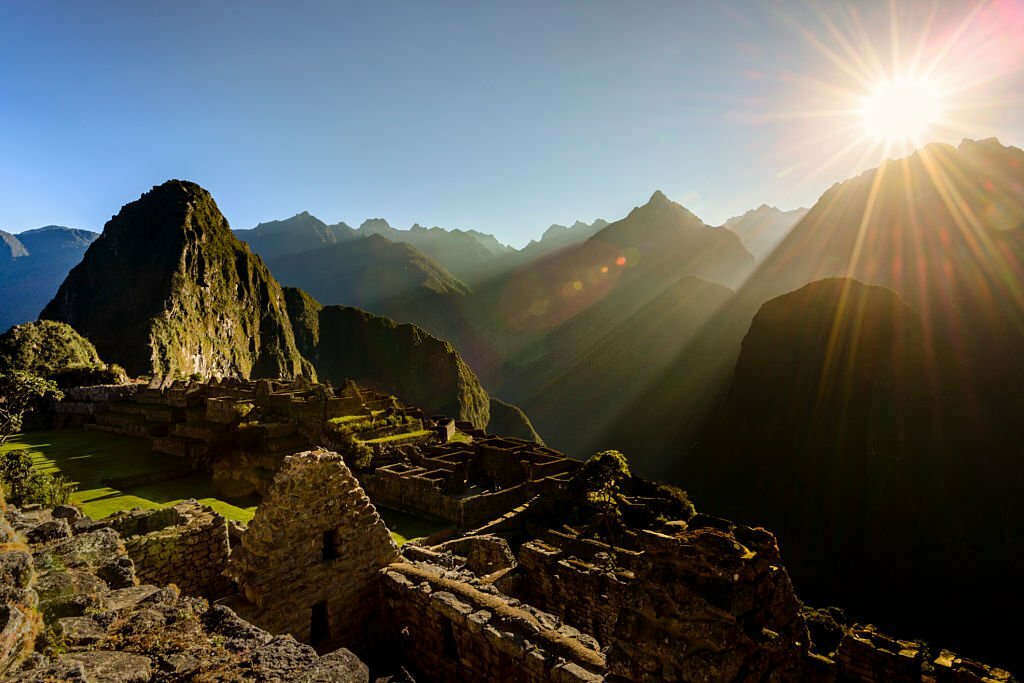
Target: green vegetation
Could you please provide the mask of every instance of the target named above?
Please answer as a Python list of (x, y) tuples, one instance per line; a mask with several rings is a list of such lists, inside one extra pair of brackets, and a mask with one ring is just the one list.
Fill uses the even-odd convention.
[(607, 450), (596, 453), (589, 458), (573, 477), (569, 487), (570, 491), (587, 495), (592, 498), (608, 499), (613, 497), (619, 490), (620, 484), (632, 477), (627, 458), (620, 452), (616, 450)]
[(408, 439), (410, 440), (425, 437), (434, 433), (430, 430), (423, 429), (415, 431), (396, 434), (369, 440), (364, 443), (369, 444), (376, 444), (389, 443)]
[(10, 435), (21, 428), (23, 417), (37, 401), (47, 396), (51, 396), (59, 400), (64, 397), (55, 382), (18, 370), (9, 371), (0, 371), (0, 447), (6, 442)]
[(354, 308), (339, 306), (324, 307), (300, 290), (287, 290), (288, 311), (300, 353), (311, 361), (320, 379), (340, 385), (347, 379), (384, 390), (409, 404), (418, 406), (429, 412), (450, 415), (484, 429), (490, 419), (490, 398), (479, 381), (450, 343), (432, 336), (414, 325), (404, 324)]
[(14, 326), (0, 337), (0, 371), (19, 370), (53, 380), (61, 387), (119, 383), (127, 381), (126, 373), (120, 366), (103, 364), (93, 344), (67, 324), (44, 320)]
[(45, 320), (40, 320), (15, 326), (0, 336), (0, 368), (23, 370), (46, 378), (69, 366), (93, 366), (103, 364), (92, 343), (67, 324)]
[(395, 414), (387, 416), (347, 416), (328, 420), (329, 428), (336, 434), (347, 434), (357, 437), (363, 432), (388, 427), (398, 429), (413, 424), (416, 420), (406, 415)]
[(225, 500), (217, 496), (209, 476), (199, 473), (185, 477), (121, 489), (111, 487), (100, 480), (174, 471), (181, 467), (182, 461), (172, 456), (151, 452), (149, 440), (81, 430), (55, 430), (12, 435), (5, 446), (0, 446), (0, 452), (23, 449), (31, 454), (33, 466), (40, 472), (65, 475), (79, 487), (70, 497), (71, 502), (81, 507), (84, 513), (94, 518), (102, 518), (119, 511), (136, 507), (151, 509), (167, 506), (188, 498), (194, 498), (212, 507), (227, 518), (247, 522), (253, 517), (258, 499), (254, 496)]
[(429, 536), (450, 526), (449, 524), (432, 520), (405, 512), (378, 506), (377, 511), (391, 533), (392, 537), (399, 546), (407, 542)]
[(197, 371), (206, 376), (214, 372), (256, 377), (293, 377), (302, 371), (302, 360), (296, 348), (280, 288), (263, 263), (236, 239), (209, 192), (194, 183), (172, 179), (123, 207), (104, 227), (104, 237), (91, 247), (77, 268), (71, 271), (55, 298), (39, 317), (67, 322), (89, 338), (105, 359), (122, 364), (133, 375), (149, 374), (185, 378)]
[(67, 504), (74, 489), (73, 484), (63, 475), (53, 475), (33, 469), (33, 459), (27, 450), (10, 450), (0, 454), (0, 481), (3, 485), (6, 500), (14, 505), (39, 504), (49, 507)]

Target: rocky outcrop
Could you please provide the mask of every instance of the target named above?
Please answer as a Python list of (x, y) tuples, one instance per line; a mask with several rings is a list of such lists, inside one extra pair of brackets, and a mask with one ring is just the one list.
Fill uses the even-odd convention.
[[(266, 683), (302, 682), (368, 683), (368, 668), (351, 652), (341, 649), (321, 657), (310, 647), (287, 635), (275, 637), (240, 618), (226, 606), (213, 606), (205, 600), (183, 594), (176, 586), (139, 585), (133, 563), (117, 530), (83, 518), (78, 510), (67, 506), (48, 510), (5, 510), (0, 496), (0, 535), (10, 540), (16, 532), (34, 540), (30, 547), (6, 542), (0, 547), (0, 603), (8, 603), (0, 608), (0, 677), (11, 682), (67, 681), (125, 683), (207, 681)], [(110, 522), (133, 534), (162, 511), (148, 511)], [(153, 556), (139, 555), (144, 575), (157, 567)], [(203, 563), (194, 553), (191, 559)]]
[(403, 324), (353, 308), (338, 306), (322, 306), (302, 290), (285, 288), (288, 310), (301, 352), (312, 364), (320, 378), (339, 385), (349, 378), (363, 385), (393, 394), (406, 402), (431, 412), (449, 415), (472, 423), (478, 428), (485, 428), (490, 418), (490, 399), (474, 374), (451, 344), (433, 337), (414, 325)]
[(293, 377), (301, 372), (301, 362), (288, 321), (282, 291), (259, 258), (235, 238), (209, 192), (192, 182), (173, 180), (160, 185), (125, 207), (106, 224), (102, 236), (90, 247), (81, 263), (74, 268), (40, 317), (65, 322), (89, 338), (106, 360), (123, 365), (130, 373), (175, 377), (198, 375), (206, 377)]

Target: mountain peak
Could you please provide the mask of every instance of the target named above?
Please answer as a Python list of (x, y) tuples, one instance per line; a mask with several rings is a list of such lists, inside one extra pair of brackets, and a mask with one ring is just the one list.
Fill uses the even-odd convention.
[(656, 190), (652, 195), (648, 203), (652, 205), (657, 204), (662, 204), (671, 203), (667, 196), (660, 190)]

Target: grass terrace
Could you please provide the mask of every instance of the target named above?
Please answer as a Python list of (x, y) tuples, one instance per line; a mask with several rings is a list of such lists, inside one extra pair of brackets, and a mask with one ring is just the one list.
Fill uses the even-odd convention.
[[(35, 467), (53, 474), (61, 474), (74, 481), (77, 488), (71, 501), (80, 507), (87, 516), (98, 519), (132, 508), (154, 509), (171, 505), (185, 499), (194, 498), (208, 505), (227, 518), (247, 523), (253, 518), (260, 498), (255, 495), (238, 498), (226, 498), (215, 492), (211, 479), (207, 474), (199, 472), (172, 479), (122, 488), (109, 485), (111, 480), (179, 470), (184, 463), (173, 456), (153, 452), (147, 439), (83, 430), (70, 429), (24, 433), (11, 436), (0, 452), (23, 449), (31, 453)], [(445, 528), (445, 524), (388, 508), (379, 508), (379, 512), (398, 544), (427, 536)]]
[(99, 519), (119, 511), (136, 507), (151, 509), (172, 505), (184, 499), (195, 498), (213, 508), (227, 518), (247, 522), (253, 518), (258, 498), (254, 496), (225, 500), (215, 493), (209, 476), (198, 472), (184, 477), (124, 488), (113, 488), (106, 480), (117, 479), (177, 470), (183, 466), (182, 461), (172, 456), (152, 452), (148, 439), (81, 430), (56, 430), (15, 434), (0, 448), (0, 452), (21, 449), (30, 451), (35, 467), (50, 473), (62, 474), (75, 482), (77, 489), (71, 500), (91, 517)]

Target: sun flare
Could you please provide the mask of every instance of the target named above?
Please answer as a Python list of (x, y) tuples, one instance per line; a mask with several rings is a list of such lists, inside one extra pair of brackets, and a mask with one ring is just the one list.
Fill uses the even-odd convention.
[(924, 79), (896, 79), (885, 81), (878, 85), (872, 93), (864, 98), (862, 114), (866, 133), (877, 140), (889, 143), (917, 142), (940, 120), (943, 112), (943, 96), (936, 84)]

